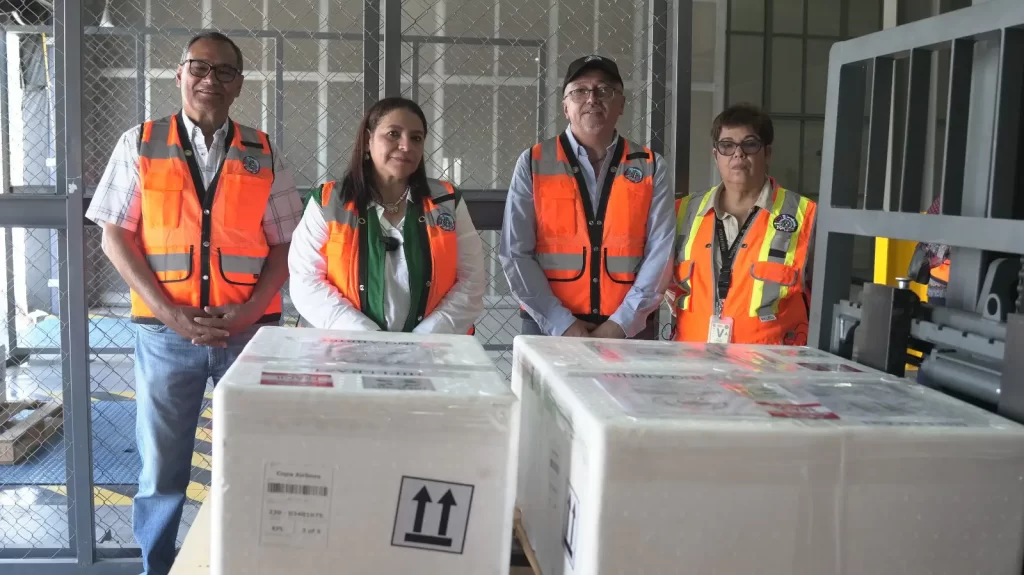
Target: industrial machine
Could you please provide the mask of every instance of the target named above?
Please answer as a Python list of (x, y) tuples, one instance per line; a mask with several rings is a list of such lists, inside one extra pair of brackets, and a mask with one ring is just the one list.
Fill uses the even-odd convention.
[[(995, 0), (834, 45), (830, 58), (810, 337), (811, 344), (900, 376), (911, 366), (917, 381), (1024, 423), (1024, 118), (1024, 4), (1018, 0)], [(867, 284), (856, 299), (850, 297), (850, 271), (855, 237), (877, 237), (950, 245), (951, 266), (945, 305), (926, 304), (903, 279), (894, 285)], [(938, 69), (936, 53), (949, 50), (948, 100), (929, 103)], [(925, 193), (942, 198), (940, 214), (920, 214)], [(929, 156), (929, 131), (942, 146), (942, 157)], [(932, 109), (946, 110), (944, 125), (937, 129)]]

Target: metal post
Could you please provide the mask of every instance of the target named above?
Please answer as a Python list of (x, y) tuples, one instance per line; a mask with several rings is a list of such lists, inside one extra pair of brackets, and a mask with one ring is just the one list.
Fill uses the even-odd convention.
[(870, 114), (869, 118), (868, 151), (864, 195), (864, 204), (866, 210), (881, 210), (884, 205), (888, 163), (888, 147), (890, 131), (890, 117), (892, 109), (893, 79), (893, 59), (889, 57), (874, 58), (873, 70)]
[(1021, 107), (1024, 100), (1024, 78), (1021, 73), (1024, 66), (1024, 31), (1017, 29), (1003, 29), (1002, 34), (999, 68), (999, 77), (997, 97), (995, 145), (989, 194), (989, 217), (1000, 218), (1012, 218), (1014, 213), (1016, 185), (1019, 169), (1018, 164), (1020, 156)]
[(682, 189), (684, 195), (689, 186), (690, 141), (690, 119), (691, 101), (693, 0), (675, 0), (674, 6), (676, 17), (674, 33), (675, 49), (673, 65), (674, 69), (674, 77), (672, 105), (672, 127), (669, 136), (674, 157), (674, 184), (677, 196)]
[(410, 80), (411, 88), (411, 99), (416, 102), (419, 102), (419, 79), (420, 73), (419, 68), (420, 64), (419, 60), (420, 56), (419, 52), (420, 48), (420, 42), (414, 40), (411, 44), (412, 61), (411, 66), (411, 76)]
[[(332, 161), (328, 156), (330, 135), (329, 131), (330, 109), (330, 88), (328, 79), (330, 75), (330, 40), (318, 40), (318, 60), (317, 65), (320, 78), (317, 87), (317, 132), (316, 136), (317, 172), (317, 182), (322, 182), (326, 180)], [(331, 0), (319, 0), (319, 21), (318, 32), (329, 32)]]
[[(994, 153), (993, 136), (996, 132), (996, 98), (983, 95), (998, 95), (1000, 42), (998, 38), (994, 40), (980, 40), (974, 43), (971, 95), (966, 134), (966, 153), (964, 171), (964, 191), (961, 216), (986, 217), (988, 210), (988, 188), (991, 184), (991, 169)], [(980, 295), (982, 279), (991, 257), (982, 250), (954, 247), (951, 256), (950, 279), (946, 294), (947, 306), (972, 311), (976, 308)]]
[(384, 0), (384, 95), (388, 97), (401, 95), (401, 73), (402, 67), (401, 56), (402, 34), (402, 0)]
[(538, 79), (537, 98), (538, 111), (537, 120), (537, 140), (543, 140), (546, 136), (545, 132), (547, 124), (547, 83), (548, 55), (546, 43), (542, 43), (538, 50), (538, 64), (537, 75)]
[(921, 201), (926, 161), (925, 154), (928, 131), (928, 103), (932, 63), (930, 50), (918, 48), (911, 51), (905, 122), (905, 129), (903, 141), (902, 180), (900, 187), (899, 211), (917, 213), (921, 211)]
[(56, 29), (57, 127), (58, 158), (64, 159), (57, 167), (57, 190), (66, 192), (67, 229), (61, 232), (60, 250), (61, 334), (63, 363), (64, 436), (67, 447), (67, 485), (70, 547), (76, 551), (78, 565), (88, 566), (95, 563), (93, 483), (92, 472), (88, 316), (85, 288), (85, 271), (82, 163), (82, 102), (81, 98), (83, 41), (82, 4), (76, 0), (58, 0), (55, 11), (64, 17), (57, 19)]
[[(559, 44), (561, 31), (560, 8), (560, 0), (548, 0), (548, 31), (543, 50), (546, 57), (542, 61), (541, 69), (545, 74), (546, 81), (541, 85), (541, 101), (546, 110), (544, 116), (545, 122), (542, 126), (540, 140), (556, 136), (561, 109), (559, 105), (564, 95), (560, 92), (561, 80), (559, 73), (565, 71), (559, 69)], [(558, 94), (550, 94), (554, 90), (558, 90)]]
[(285, 112), (284, 89), (285, 45), (283, 37), (279, 36), (275, 39), (275, 126), (274, 140), (277, 150), (283, 150), (285, 146)]
[(950, 70), (944, 151), (941, 188), (941, 213), (945, 215), (961, 215), (964, 184), (964, 174), (969, 114), (974, 41), (969, 39), (957, 39), (952, 42), (950, 61)]
[(999, 404), (999, 414), (1019, 422), (1024, 421), (1024, 386), (1020, 379), (1021, 370), (1024, 369), (1024, 355), (1014, 351), (1024, 348), (1024, 314), (1017, 314), (1008, 315), (1007, 322), (1005, 355), (1001, 377)]
[[(655, 153), (664, 154), (666, 145), (665, 139), (666, 119), (666, 107), (669, 103), (667, 99), (667, 67), (669, 12), (669, 0), (651, 0), (653, 10), (652, 33), (652, 51), (650, 55), (652, 71), (650, 98), (651, 105), (649, 142), (651, 148)], [(690, 89), (688, 85), (685, 93), (689, 96)], [(688, 0), (679, 0), (680, 4)], [(681, 94), (673, 94), (675, 98)]]
[(825, 230), (817, 234), (814, 262), (816, 286), (813, 290), (808, 343), (820, 349), (828, 349), (832, 335), (833, 307), (839, 300), (849, 297), (851, 270), (849, 263), (853, 258), (854, 236), (827, 231), (833, 227), (828, 220), (833, 207), (856, 207), (861, 145), (860, 139), (849, 135), (862, 133), (866, 75), (862, 64), (840, 64), (835, 50), (830, 59), (822, 156), (823, 160), (819, 195), (818, 230)]
[(364, 0), (363, 21), (363, 64), (364, 86), (364, 111), (368, 110), (379, 98), (380, 84), (379, 64), (380, 56), (379, 36), (380, 32), (380, 21), (379, 4), (377, 0)]
[(134, 35), (135, 45), (136, 71), (136, 101), (137, 121), (140, 125), (147, 120), (146, 97), (146, 57), (147, 53), (146, 44), (146, 35), (139, 33)]
[[(7, 58), (8, 53), (7, 36), (6, 31), (0, 31), (0, 149), (0, 171), (0, 193), (5, 194), (10, 193), (11, 172), (10, 157), (10, 138)], [(13, 234), (10, 227), (4, 227), (6, 300), (5, 311), (7, 347), (8, 353), (13, 357), (18, 344), (17, 331), (17, 309), (15, 293)]]

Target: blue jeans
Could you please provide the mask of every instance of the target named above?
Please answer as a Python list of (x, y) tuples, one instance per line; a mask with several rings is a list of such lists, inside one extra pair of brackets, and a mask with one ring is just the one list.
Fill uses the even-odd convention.
[(196, 346), (165, 326), (137, 324), (136, 329), (135, 368), (137, 412), (136, 431), (138, 448), (142, 463), (138, 492), (134, 498), (133, 513), (134, 534), (142, 553), (144, 575), (167, 575), (174, 560), (176, 540), (190, 478), (192, 454), (207, 381), (212, 378), (215, 386), (260, 326), (255, 326), (229, 339), (227, 348)]

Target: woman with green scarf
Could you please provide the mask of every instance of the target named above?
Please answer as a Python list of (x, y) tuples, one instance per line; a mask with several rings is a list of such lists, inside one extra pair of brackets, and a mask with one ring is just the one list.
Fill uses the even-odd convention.
[(397, 97), (383, 99), (369, 109), (361, 122), (347, 173), (340, 181), (327, 182), (314, 191), (292, 240), (289, 258), (291, 300), (305, 321), (313, 327), (348, 330), (378, 330), (423, 333), (472, 333), (473, 323), (482, 315), (485, 284), (483, 245), (459, 192), (446, 182), (427, 178), (424, 162), (424, 141), (428, 133), (424, 113), (414, 101)]

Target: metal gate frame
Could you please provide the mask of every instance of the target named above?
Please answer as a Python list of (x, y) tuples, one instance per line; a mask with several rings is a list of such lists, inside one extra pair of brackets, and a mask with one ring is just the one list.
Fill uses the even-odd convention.
[[(119, 348), (90, 350), (86, 282), (85, 225), (93, 225), (83, 217), (88, 204), (83, 183), (83, 110), (82, 99), (84, 40), (86, 34), (113, 34), (134, 36), (140, 87), (145, 70), (145, 29), (132, 31), (83, 26), (83, 9), (80, 0), (56, 0), (54, 10), (55, 63), (56, 187), (15, 192), (10, 186), (6, 57), (0, 66), (0, 120), (2, 131), (3, 180), (0, 184), (0, 227), (46, 228), (58, 230), (59, 276), (64, 423), (67, 458), (66, 475), (69, 548), (18, 550), (18, 559), (0, 557), (0, 570), (6, 575), (89, 574), (117, 575), (138, 573), (142, 565), (138, 557), (126, 557), (126, 550), (97, 550), (94, 540), (95, 524), (93, 496), (89, 359), (91, 352), (125, 352)], [(689, 180), (689, 143), (691, 72), (692, 0), (653, 0), (652, 67), (650, 145), (661, 154), (670, 146), (675, 190), (685, 190)], [(402, 36), (402, 0), (366, 0), (363, 35), (265, 32), (260, 36), (276, 38), (275, 58), (278, 86), (283, 86), (284, 38), (364, 40), (364, 106), (369, 106), (382, 95), (401, 94), (401, 43), (482, 43), (497, 45), (508, 40), (412, 36)], [(478, 230), (500, 230), (506, 190), (465, 190), (467, 203)], [(6, 55), (6, 32), (51, 32), (48, 26), (0, 26), (0, 52)], [(276, 145), (283, 145), (284, 105), (280, 88), (275, 101)], [(539, 96), (545, 93), (544, 57), (540, 58)], [(538, 103), (538, 128), (544, 127), (544, 106)], [(18, 341), (10, 319), (7, 337), (13, 345)], [(11, 355), (35, 352), (10, 345)], [(144, 105), (138, 106), (138, 120), (144, 120)], [(674, 34), (671, 48), (667, 37), (670, 24)], [(544, 42), (537, 42), (535, 47), (544, 55)], [(383, 47), (384, 74), (379, 71)], [(180, 30), (185, 35), (200, 30)], [(379, 34), (382, 16), (384, 34)], [(672, 102), (666, 99), (671, 88)]]
[[(1023, 173), (1017, 162), (1021, 152), (1024, 51), (1024, 4), (1019, 0), (991, 0), (966, 8), (835, 44), (830, 55), (823, 154), (817, 228), (809, 341), (812, 346), (828, 350), (835, 330), (833, 309), (849, 296), (850, 270), (855, 237), (880, 237), (951, 245), (954, 250), (946, 306), (975, 312), (987, 266), (997, 252), (1024, 255), (1024, 222), (1019, 218), (1024, 208), (1016, 194)], [(942, 214), (921, 215), (932, 50), (951, 46), (945, 151), (941, 174)], [(905, 134), (901, 149), (889, 150), (894, 64), (898, 57), (909, 61), (905, 118), (898, 119)], [(858, 186), (865, 104), (870, 103), (863, 207), (858, 206)], [(892, 192), (887, 191), (887, 163), (892, 155), (892, 164), (904, 167), (893, 175)], [(1013, 352), (1007, 345), (1007, 360)]]

